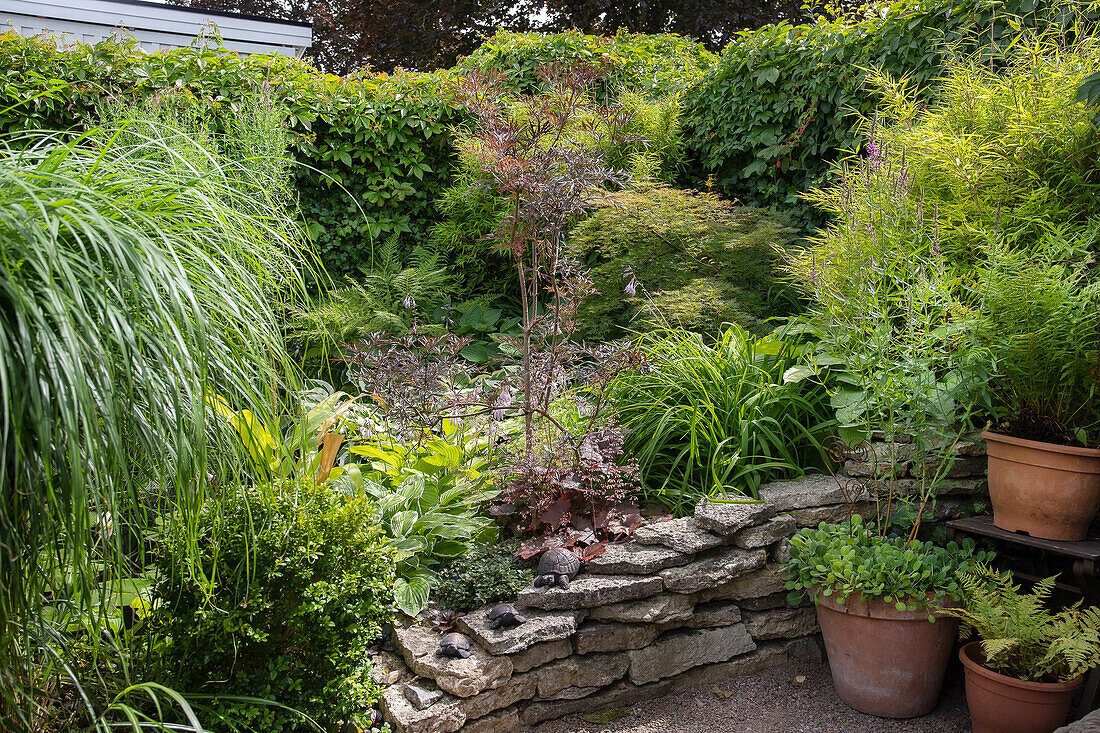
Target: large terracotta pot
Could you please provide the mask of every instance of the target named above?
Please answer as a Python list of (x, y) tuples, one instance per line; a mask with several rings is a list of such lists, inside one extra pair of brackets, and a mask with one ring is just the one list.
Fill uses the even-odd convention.
[(981, 436), (987, 441), (989, 489), (996, 526), (1009, 531), (1023, 531), (1034, 537), (1056, 540), (1077, 541), (1085, 539), (1088, 528), (1100, 507), (1100, 450), (1052, 444), (1015, 438), (987, 431)]
[(982, 666), (984, 659), (979, 641), (963, 645), (959, 655), (964, 667), (966, 697), (971, 716), (973, 733), (1050, 733), (1065, 723), (1074, 692), (1081, 686), (1083, 677), (1060, 683), (1045, 683), (1025, 681), (994, 672)]
[(958, 620), (937, 615), (934, 623), (929, 621), (929, 610), (898, 611), (893, 604), (876, 599), (864, 601), (853, 595), (841, 606), (831, 597), (819, 596), (817, 612), (835, 688), (843, 701), (857, 710), (882, 717), (907, 718), (929, 714), (937, 704), (946, 668), (951, 655), (958, 626)]

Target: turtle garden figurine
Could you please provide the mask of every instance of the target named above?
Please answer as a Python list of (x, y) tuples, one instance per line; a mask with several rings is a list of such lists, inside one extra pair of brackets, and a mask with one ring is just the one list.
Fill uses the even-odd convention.
[(513, 628), (526, 622), (528, 619), (517, 611), (514, 605), (505, 603), (495, 605), (489, 609), (486, 615), (491, 629)]
[(538, 564), (538, 573), (534, 581), (535, 587), (550, 586), (556, 585), (563, 589), (568, 589), (569, 583), (580, 571), (581, 563), (579, 558), (570, 551), (559, 548), (553, 548), (543, 553)]
[(437, 656), (442, 656), (465, 659), (471, 656), (470, 648), (471, 644), (470, 640), (465, 636), (459, 633), (448, 633), (441, 638), (437, 652)]

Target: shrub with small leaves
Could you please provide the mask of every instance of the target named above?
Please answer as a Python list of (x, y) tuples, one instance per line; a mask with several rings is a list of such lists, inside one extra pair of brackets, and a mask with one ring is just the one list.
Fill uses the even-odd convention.
[(471, 611), (489, 603), (514, 600), (519, 591), (528, 585), (533, 579), (533, 572), (515, 555), (519, 541), (511, 540), (500, 543), (482, 545), (451, 563), (439, 573), (440, 583), (435, 592), (436, 601), (443, 608), (456, 611)]
[[(388, 620), (394, 582), (394, 555), (386, 544), (376, 505), (364, 496), (346, 496), (329, 485), (317, 486), (312, 479), (229, 489), (220, 501), (211, 500), (202, 508), (192, 535), (176, 528), (168, 532), (158, 554), (157, 565), (162, 577), (155, 590), (152, 627), (165, 636), (155, 680), (186, 693), (213, 696), (207, 705), (228, 729), (259, 730), (274, 733), (306, 730), (305, 713), (327, 731), (370, 728), (370, 706), (380, 691), (369, 678), (368, 648)], [(279, 705), (249, 704), (242, 697), (270, 701)], [(200, 563), (201, 575), (190, 571), (189, 560)], [(197, 547), (189, 546), (189, 537), (199, 537)]]
[(816, 602), (820, 595), (834, 596), (840, 604), (851, 596), (894, 603), (900, 611), (935, 606), (946, 598), (956, 598), (960, 591), (958, 572), (967, 570), (972, 563), (985, 561), (992, 555), (985, 550), (976, 550), (972, 541), (951, 542), (943, 546), (917, 540), (908, 542), (902, 537), (883, 537), (859, 515), (855, 515), (847, 522), (832, 524), (821, 523), (817, 528), (804, 528), (792, 537), (789, 561), (784, 564), (784, 576), (792, 604), (801, 601), (804, 592), (809, 592)]

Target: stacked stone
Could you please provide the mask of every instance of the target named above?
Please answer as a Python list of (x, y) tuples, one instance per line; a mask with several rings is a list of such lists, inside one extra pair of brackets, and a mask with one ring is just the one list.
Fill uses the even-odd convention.
[(473, 641), (469, 659), (436, 656), (440, 635), (422, 623), (394, 631), (400, 657), (380, 658), (375, 665), (388, 687), (380, 703), (385, 717), (399, 733), (431, 733), (516, 731), (575, 712), (612, 709), (693, 687), (760, 671), (793, 658), (821, 661), (814, 608), (789, 606), (779, 568), (791, 535), (800, 527), (818, 523), (844, 498), (830, 476), (809, 476), (801, 480), (769, 484), (761, 489), (762, 503), (732, 503), (702, 500), (693, 516), (639, 527), (630, 543), (612, 545), (566, 588), (526, 588), (516, 600), (529, 621), (511, 629), (490, 629), (484, 608), (460, 618), (456, 626)]
[(919, 457), (910, 436), (901, 435), (889, 440), (881, 434), (876, 434), (870, 443), (867, 452), (868, 461), (847, 460), (843, 470), (849, 477), (871, 481), (883, 487), (893, 485), (894, 491), (903, 495), (916, 495), (920, 490), (921, 482), (943, 473), (942, 479), (933, 489), (936, 499), (933, 515), (934, 521), (972, 514), (975, 503), (988, 500), (986, 447), (978, 435), (956, 442), (951, 448), (950, 464), (945, 472), (941, 470), (944, 458), (935, 456)]

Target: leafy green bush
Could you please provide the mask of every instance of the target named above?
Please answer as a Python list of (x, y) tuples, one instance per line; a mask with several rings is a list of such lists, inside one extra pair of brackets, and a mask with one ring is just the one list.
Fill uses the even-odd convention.
[(717, 58), (700, 43), (674, 34), (649, 35), (620, 32), (610, 37), (586, 35), (574, 30), (556, 34), (498, 32), (455, 68), (460, 72), (495, 69), (503, 72), (515, 81), (516, 88), (525, 94), (534, 91), (539, 84), (534, 70), (541, 65), (563, 62), (581, 61), (601, 65), (608, 73), (607, 88), (634, 90), (662, 95), (679, 92), (697, 82)]
[(933, 84), (949, 54), (991, 42), (1003, 47), (1016, 35), (1010, 14), (1027, 15), (1022, 21), (1043, 28), (1047, 15), (1031, 12), (1038, 3), (1022, 0), (1005, 4), (985, 0), (928, 0), (916, 3), (896, 1), (858, 19), (821, 20), (805, 25), (779, 24), (741, 33), (723, 52), (718, 62), (687, 96), (685, 111), (689, 183), (711, 178), (718, 193), (751, 206), (776, 206), (807, 223), (821, 223), (822, 215), (799, 201), (803, 193), (824, 183), (833, 160), (860, 147), (859, 130), (850, 113), (870, 115), (878, 100), (864, 83), (868, 70), (877, 69), (908, 77), (917, 88)]
[(516, 557), (515, 553), (519, 545), (518, 539), (476, 546), (473, 550), (449, 563), (440, 571), (439, 584), (434, 597), (441, 608), (457, 611), (472, 611), (490, 603), (514, 600), (520, 590), (526, 587), (533, 579), (533, 572)]
[(822, 523), (816, 528), (804, 528), (792, 537), (789, 560), (783, 566), (791, 603), (799, 603), (803, 593), (810, 592), (816, 600), (819, 595), (834, 596), (839, 604), (851, 597), (878, 599), (895, 604), (899, 610), (933, 607), (947, 598), (957, 598), (960, 593), (959, 571), (966, 571), (972, 563), (984, 561), (988, 553), (974, 549), (973, 542), (968, 540), (961, 546), (952, 542), (943, 547), (917, 540), (909, 541), (902, 537), (889, 538), (870, 530), (858, 513), (848, 522), (833, 524)]
[(640, 349), (649, 362), (647, 369), (620, 374), (610, 392), (627, 433), (627, 452), (638, 460), (644, 483), (642, 497), (662, 503), (678, 514), (690, 512), (702, 495), (729, 492), (755, 497), (757, 488), (770, 479), (800, 475), (805, 469), (820, 464), (820, 443), (833, 429), (826, 390), (796, 345), (773, 336), (757, 339), (737, 327), (728, 328), (713, 345), (697, 334), (683, 331), (660, 332), (641, 339)]
[[(1024, 34), (1012, 52), (998, 60), (993, 71), (982, 58), (962, 59), (947, 66), (941, 102), (926, 109), (913, 86), (879, 74), (872, 78), (885, 98), (876, 119), (863, 119), (860, 129), (867, 135), (866, 157), (838, 166), (835, 182), (810, 197), (836, 219), (790, 262), (790, 270), (814, 298), (811, 310), (815, 333), (828, 344), (828, 358), (847, 365), (850, 385), (834, 398), (843, 426), (884, 419), (886, 410), (870, 401), (872, 383), (881, 383), (884, 372), (900, 376), (896, 395), (919, 395), (929, 413), (948, 424), (976, 409), (997, 419), (1011, 418), (1003, 387), (993, 383), (1000, 395), (994, 399), (987, 387), (1007, 363), (997, 362), (995, 348), (1012, 349), (1021, 344), (1013, 338), (991, 346), (985, 353), (969, 349), (975, 327), (986, 331), (985, 344), (1013, 333), (995, 320), (1025, 308), (1027, 283), (1017, 278), (976, 284), (975, 272), (995, 271), (989, 252), (1037, 263), (1027, 269), (1036, 276), (1061, 262), (1061, 275), (1086, 274), (1097, 247), (1095, 217), (1087, 205), (1086, 181), (1096, 177), (1099, 141), (1091, 124), (1091, 109), (1073, 102), (1080, 81), (1100, 65), (1100, 44), (1089, 36), (1070, 46)], [(1062, 354), (1075, 360), (1057, 367), (1080, 375), (1094, 363), (1087, 355), (1091, 341), (1080, 329)], [(996, 299), (1016, 298), (1015, 305), (1001, 301), (1002, 317), (987, 310)]]
[[(794, 232), (764, 211), (738, 207), (712, 194), (674, 189), (660, 184), (647, 184), (608, 195), (605, 204), (571, 230), (570, 249), (591, 267), (591, 276), (599, 293), (586, 299), (577, 312), (578, 334), (589, 339), (605, 340), (619, 337), (630, 330), (650, 330), (664, 325), (715, 334), (725, 322), (760, 332), (765, 318), (788, 314), (796, 304), (795, 292), (775, 277), (776, 252), (789, 247)], [(635, 293), (626, 292), (633, 279)]]
[[(221, 500), (209, 500), (197, 517), (197, 540), (182, 531), (170, 531), (158, 550), (157, 565), (164, 578), (156, 585), (152, 626), (165, 636), (158, 663), (163, 681), (187, 692), (214, 695), (209, 707), (226, 723), (266, 731), (298, 731), (304, 725), (301, 715), (279, 707), (219, 699), (225, 696), (248, 696), (273, 701), (310, 716), (329, 731), (343, 730), (345, 725), (369, 727), (369, 707), (379, 691), (370, 681), (367, 649), (387, 621), (395, 563), (381, 527), (377, 507), (365, 497), (346, 496), (309, 478), (296, 481), (229, 489)], [(196, 555), (198, 573), (189, 571), (192, 554)]]
[(985, 667), (1002, 674), (1023, 680), (1038, 682), (1060, 682), (1072, 680), (1100, 664), (1100, 611), (1094, 607), (1080, 609), (1081, 601), (1056, 613), (1046, 607), (1055, 586), (1056, 576), (1037, 582), (1028, 594), (1020, 594), (1020, 585), (1012, 583), (1012, 572), (996, 572), (986, 565), (980, 564), (964, 574), (961, 581), (963, 606), (945, 611), (961, 620), (960, 639), (975, 634), (981, 639)]

